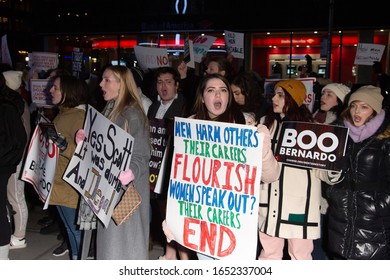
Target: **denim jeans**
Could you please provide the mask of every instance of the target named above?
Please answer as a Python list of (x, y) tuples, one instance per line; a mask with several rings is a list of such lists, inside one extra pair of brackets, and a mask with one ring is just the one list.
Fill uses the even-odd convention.
[(69, 243), (71, 251), (71, 255), (73, 260), (78, 259), (80, 246), (81, 242), (81, 230), (78, 229), (76, 224), (77, 218), (77, 209), (67, 207), (63, 206), (57, 206), (58, 212), (60, 216), (63, 221), (68, 235)]

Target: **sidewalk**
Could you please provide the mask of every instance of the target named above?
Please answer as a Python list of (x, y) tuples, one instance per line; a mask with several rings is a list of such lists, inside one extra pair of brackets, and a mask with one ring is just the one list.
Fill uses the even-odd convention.
[[(27, 247), (22, 249), (18, 249), (10, 250), (9, 257), (10, 260), (69, 260), (70, 258), (68, 254), (58, 257), (52, 255), (53, 250), (57, 248), (62, 242), (61, 240), (57, 240), (57, 233), (55, 233), (44, 235), (40, 234), (41, 226), (37, 222), (46, 215), (42, 207), (43, 206), (36, 205), (29, 207), (29, 215), (27, 227), (26, 239), (27, 243)], [(158, 244), (154, 244), (153, 248), (150, 252), (150, 260), (155, 260), (161, 255), (163, 255), (163, 248)]]

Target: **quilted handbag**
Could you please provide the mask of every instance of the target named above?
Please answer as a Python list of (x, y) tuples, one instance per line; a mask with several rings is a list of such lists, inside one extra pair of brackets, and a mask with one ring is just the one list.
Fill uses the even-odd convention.
[(116, 206), (113, 211), (112, 218), (115, 222), (118, 226), (119, 225), (126, 221), (138, 208), (142, 200), (137, 190), (134, 186), (129, 186), (123, 195), (120, 201)]

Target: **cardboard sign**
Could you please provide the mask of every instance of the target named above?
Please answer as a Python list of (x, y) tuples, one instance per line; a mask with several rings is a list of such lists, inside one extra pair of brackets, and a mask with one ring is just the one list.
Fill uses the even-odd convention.
[(255, 260), (258, 236), (258, 209), (262, 164), (262, 148), (264, 135), (257, 132), (256, 127), (218, 122), (179, 118), (175, 118), (174, 135), (174, 149), (168, 195), (166, 221), (177, 242), (190, 249), (220, 259), (228, 259)]
[(194, 54), (193, 41), (188, 38), (190, 37), (186, 37), (185, 40), (184, 49), (184, 53), (183, 60), (187, 65), (188, 67), (195, 68)]
[(348, 128), (338, 126), (314, 123), (298, 122), (283, 122), (275, 155), (278, 161), (288, 164), (309, 168), (314, 168), (335, 171), (339, 171), (342, 169), (341, 160), (345, 154), (348, 132)]
[[(151, 191), (155, 191), (156, 186), (158, 182), (162, 182), (158, 180), (160, 171), (164, 166), (163, 162), (163, 158), (165, 154), (166, 150), (167, 142), (168, 138), (167, 129), (167, 121), (164, 119), (155, 119), (157, 118), (149, 120), (150, 128), (150, 136), (152, 149), (151, 152), (151, 157), (149, 163), (150, 177), (149, 175), (150, 189)], [(157, 186), (158, 192), (156, 193), (160, 193), (160, 187), (162, 186)]]
[(225, 34), (225, 41), (227, 53), (233, 55), (235, 58), (244, 59), (244, 33), (233, 32), (225, 30), (224, 32)]
[(50, 90), (49, 79), (31, 79), (30, 81), (30, 85), (32, 102), (36, 104), (38, 108), (39, 107), (51, 107), (53, 106), (52, 99), (51, 95), (49, 91)]
[(43, 71), (48, 71), (48, 70), (57, 68), (59, 63), (58, 53), (42, 52), (31, 52), (33, 53), (29, 53), (29, 65), (33, 70), (38, 72)]
[(168, 50), (167, 49), (159, 48), (143, 47), (139, 46), (135, 46), (134, 49), (135, 55), (140, 66), (142, 70), (147, 71), (150, 69), (153, 69), (165, 66), (169, 66)]
[(358, 45), (356, 54), (354, 64), (359, 65), (367, 65), (371, 66), (373, 65), (375, 61), (380, 61), (382, 57), (385, 47), (385, 45), (375, 44), (363, 43), (359, 43)]
[[(37, 125), (31, 138), (21, 178), (22, 180), (32, 184), (40, 199), (44, 204), (43, 209), (47, 209), (55, 175), (56, 167), (59, 156), (59, 149), (53, 142), (49, 141), (47, 134), (42, 130), (40, 125)], [(47, 121), (41, 118), (40, 123), (47, 123)], [(47, 126), (51, 126), (49, 123)]]
[(86, 120), (84, 126), (87, 140), (79, 143), (69, 164), (63, 175), (63, 179), (75, 188), (87, 202), (93, 211), (107, 228), (114, 208), (118, 202), (122, 193), (122, 185), (118, 178), (121, 171), (129, 169), (133, 146), (134, 138), (121, 128), (113, 123), (97, 111), (92, 107), (88, 105)]
[(217, 38), (213, 36), (205, 35), (207, 36), (200, 36), (196, 37), (193, 41), (194, 57), (195, 62), (200, 63), (202, 62), (202, 58), (206, 55), (208, 51)]

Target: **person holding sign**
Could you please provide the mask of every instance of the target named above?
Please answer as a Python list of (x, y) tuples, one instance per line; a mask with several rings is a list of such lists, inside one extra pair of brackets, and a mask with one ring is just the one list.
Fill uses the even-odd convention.
[[(187, 104), (191, 106), (193, 105), (196, 97), (196, 90), (203, 75), (217, 73), (230, 79), (231, 73), (231, 64), (228, 58), (224, 56), (218, 55), (207, 55), (204, 59), (201, 65), (204, 72), (199, 76), (195, 75), (194, 71), (189, 71), (187, 64), (183, 61), (178, 65), (177, 69), (180, 74), (180, 87), (187, 101)], [(187, 108), (191, 110), (190, 113), (195, 113), (194, 108)]]
[[(303, 259), (312, 260), (313, 240), (320, 238), (320, 209), (321, 185), (320, 174), (310, 168), (293, 166), (279, 162), (281, 171), (279, 180), (272, 183), (263, 183), (260, 188), (259, 233), (262, 248), (259, 259), (264, 260), (283, 259), (283, 254), (285, 239), (288, 243), (288, 252), (292, 260)], [(303, 103), (306, 97), (306, 88), (300, 80), (282, 80), (275, 84), (272, 101), (273, 111), (261, 118), (260, 122), (268, 127), (271, 133), (272, 143), (272, 149), (275, 150), (278, 142), (283, 121), (291, 121), (314, 122), (311, 113)]]
[(54, 83), (50, 89), (53, 104), (59, 106), (59, 112), (53, 121), (56, 131), (52, 129), (48, 130), (48, 138), (57, 145), (60, 151), (59, 157), (56, 168), (52, 191), (50, 196), (49, 205), (55, 205), (66, 229), (71, 252), (71, 257), (74, 261), (79, 258), (79, 252), (81, 241), (81, 232), (76, 225), (77, 217), (77, 210), (80, 197), (79, 193), (70, 185), (62, 179), (66, 169), (73, 155), (76, 148), (75, 135), (78, 129), (82, 128), (86, 114), (86, 104), (88, 96), (87, 86), (84, 81), (79, 80), (75, 77), (70, 75), (63, 75), (54, 77)]
[[(210, 74), (204, 76), (197, 89), (196, 101), (194, 107), (196, 113), (189, 117), (195, 119), (242, 124), (245, 124), (245, 120), (243, 117), (241, 112), (232, 109), (233, 99), (233, 91), (227, 79), (219, 74), (216, 73)], [(280, 170), (277, 162), (271, 150), (270, 135), (268, 129), (263, 125), (258, 125), (258, 133), (264, 133), (262, 156), (262, 169), (261, 180), (264, 182), (272, 182), (278, 179)], [(163, 229), (168, 241), (169, 242), (175, 239), (174, 238), (165, 221), (163, 223)], [(198, 260), (209, 260), (214, 259), (211, 257), (197, 252)]]
[(138, 209), (132, 214), (130, 218), (118, 226), (111, 220), (106, 229), (102, 223), (98, 223), (97, 227), (96, 246), (96, 259), (101, 260), (144, 260), (149, 259), (148, 245), (149, 239), (149, 216), (150, 212), (149, 205), (150, 194), (149, 189), (149, 161), (151, 152), (149, 130), (149, 122), (143, 109), (140, 97), (138, 93), (137, 87), (130, 69), (124, 66), (109, 66), (104, 70), (100, 86), (103, 92), (104, 99), (107, 103), (103, 111), (103, 115), (130, 134), (134, 139), (134, 145), (130, 163), (126, 170), (120, 173), (119, 179), (125, 187), (131, 182), (137, 190), (141, 197), (142, 201)]
[(326, 193), (329, 205), (328, 212), (328, 230), (329, 239), (328, 248), (331, 253), (335, 254), (335, 259), (386, 260), (390, 259), (390, 169), (390, 128), (389, 121), (382, 107), (383, 97), (381, 93), (381, 89), (370, 85), (361, 87), (352, 94), (348, 102), (348, 107), (342, 112), (340, 125), (349, 128), (349, 133), (343, 170), (343, 180), (332, 186), (328, 187)]
[[(343, 84), (339, 83), (330, 83), (321, 89), (320, 107), (313, 115), (314, 121), (320, 123), (331, 124), (335, 122), (345, 107), (344, 105), (344, 101), (348, 93), (351, 91), (350, 88)], [(327, 242), (326, 224), (325, 215), (327, 210), (328, 204), (326, 200), (322, 194), (321, 199), (321, 221), (322, 225), (321, 234), (321, 238), (314, 240), (314, 247), (312, 255), (314, 260), (327, 259), (327, 249), (326, 240)], [(323, 194), (327, 186), (324, 181), (322, 184), (322, 192)]]

